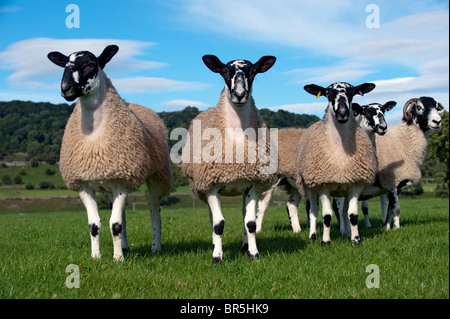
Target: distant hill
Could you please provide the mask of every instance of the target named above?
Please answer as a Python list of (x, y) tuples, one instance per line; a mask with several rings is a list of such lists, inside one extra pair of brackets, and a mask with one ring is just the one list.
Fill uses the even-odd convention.
[[(42, 160), (53, 162), (58, 161), (61, 142), (65, 126), (69, 117), (73, 110), (75, 104), (56, 104), (42, 102), (38, 103), (27, 101), (17, 101), (0, 102), (0, 159), (7, 154), (18, 153), (27, 153), (29, 157), (38, 157)], [(259, 111), (269, 127), (273, 128), (294, 127), (306, 127), (319, 120), (318, 116), (297, 114), (281, 110), (274, 112), (264, 108)], [(192, 119), (200, 113), (197, 108), (188, 106), (184, 109), (179, 111), (158, 113), (166, 125), (169, 131), (177, 127), (188, 128)]]

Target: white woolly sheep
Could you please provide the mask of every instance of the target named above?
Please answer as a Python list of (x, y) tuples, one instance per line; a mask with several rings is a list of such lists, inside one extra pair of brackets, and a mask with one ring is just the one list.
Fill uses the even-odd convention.
[(110, 45), (97, 57), (89, 51), (79, 51), (67, 56), (58, 52), (50, 52), (47, 57), (56, 65), (65, 68), (61, 84), (62, 96), (68, 101), (73, 101), (78, 98), (75, 108), (68, 121), (62, 141), (60, 159), (60, 169), (62, 177), (67, 187), (78, 192), (87, 212), (91, 241), (91, 258), (100, 258), (100, 234), (101, 226), (95, 194), (98, 191), (112, 192), (112, 211), (109, 224), (114, 246), (113, 260), (123, 260), (123, 249), (128, 249), (124, 208), (127, 195), (145, 182), (149, 190), (151, 203), (151, 217), (153, 229), (152, 251), (161, 250), (161, 224), (159, 200), (170, 193), (172, 176), (170, 171), (167, 132), (164, 124), (155, 112), (145, 107), (125, 102), (119, 95), (109, 79), (103, 71), (104, 67), (118, 51), (118, 46)]
[[(267, 128), (255, 105), (252, 95), (252, 84), (256, 74), (265, 72), (271, 68), (275, 62), (276, 58), (271, 56), (264, 56), (254, 64), (245, 60), (234, 60), (224, 65), (216, 56), (206, 55), (202, 58), (205, 64), (211, 71), (221, 74), (225, 81), (225, 85), (217, 105), (199, 114), (191, 123), (189, 130), (190, 139), (183, 151), (183, 157), (186, 151), (190, 152), (190, 159), (182, 162), (182, 169), (190, 181), (190, 187), (194, 193), (209, 206), (213, 245), (213, 263), (218, 263), (223, 259), (222, 238), (225, 222), (221, 210), (220, 195), (229, 196), (244, 195), (244, 206), (242, 211), (244, 222), (244, 237), (242, 249), (251, 259), (259, 258), (256, 242), (256, 206), (259, 195), (271, 186), (278, 161), (276, 154), (276, 148), (272, 144), (272, 136), (268, 137)], [(269, 166), (264, 166), (264, 154), (271, 153)], [(206, 143), (213, 136), (213, 141)], [(201, 149), (201, 154), (194, 153)]]
[[(357, 122), (368, 135), (375, 148), (376, 148), (375, 141), (375, 134), (384, 135), (387, 130), (387, 124), (385, 120), (384, 113), (394, 108), (397, 103), (394, 101), (389, 101), (384, 104), (374, 103), (362, 106), (356, 103), (351, 104)], [(346, 216), (343, 212), (343, 208), (345, 197), (335, 198), (334, 197), (333, 208), (339, 223), (341, 234), (345, 235), (349, 235), (350, 229)], [(365, 224), (367, 228), (371, 227), (368, 216), (367, 201), (362, 201), (362, 208)], [(372, 185), (366, 185), (361, 193), (363, 194), (368, 187)]]
[[(403, 117), (399, 124), (390, 125), (387, 133), (383, 136), (375, 136), (378, 164), (378, 172), (376, 182), (361, 193), (360, 199), (364, 200), (381, 195), (381, 205), (383, 216), (383, 222), (387, 230), (390, 229), (393, 217), (394, 221), (393, 224), (394, 228), (400, 228), (400, 209), (398, 197), (401, 190), (406, 187), (416, 184), (420, 181), (421, 175), (420, 167), (425, 159), (430, 130), (436, 130), (440, 128), (442, 120), (438, 112), (444, 110), (443, 104), (438, 103), (431, 97), (412, 98), (405, 103), (403, 113)], [(386, 193), (389, 200), (388, 211), (386, 217)]]
[(357, 94), (363, 95), (373, 90), (375, 85), (371, 83), (365, 83), (355, 87), (347, 83), (338, 82), (331, 85), (326, 88), (315, 85), (305, 85), (305, 91), (318, 97), (322, 94), (327, 95), (328, 105), (324, 118), (304, 131), (298, 143), (296, 162), (296, 185), (303, 196), (307, 195), (310, 203), (310, 240), (316, 239), (316, 233), (318, 206), (318, 198), (321, 202), (324, 227), (322, 243), (326, 244), (330, 243), (331, 207), (330, 196), (337, 197), (348, 196), (348, 214), (351, 224), (351, 238), (352, 244), (359, 244), (360, 240), (357, 221), (358, 217), (358, 198), (360, 193), (365, 185), (373, 182), (376, 174), (377, 162), (374, 148), (368, 136), (357, 123), (351, 110), (352, 97)]

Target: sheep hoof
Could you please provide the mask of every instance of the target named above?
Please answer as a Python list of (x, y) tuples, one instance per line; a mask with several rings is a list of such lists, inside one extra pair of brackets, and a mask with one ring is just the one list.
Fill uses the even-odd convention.
[(316, 240), (317, 239), (317, 235), (314, 233), (310, 235), (309, 239), (311, 242)]
[(352, 247), (359, 247), (360, 243), (360, 239), (358, 235), (357, 237), (354, 238), (356, 239), (352, 239), (351, 242)]
[(223, 262), (222, 258), (218, 257), (213, 257), (212, 259), (212, 263), (214, 264), (218, 264), (222, 262)]
[(247, 256), (251, 259), (249, 260), (259, 260), (259, 253), (256, 253), (256, 255), (251, 254), (248, 250), (247, 252)]
[(330, 245), (331, 243), (331, 241), (324, 241), (322, 240), (321, 242), (322, 246), (325, 245)]

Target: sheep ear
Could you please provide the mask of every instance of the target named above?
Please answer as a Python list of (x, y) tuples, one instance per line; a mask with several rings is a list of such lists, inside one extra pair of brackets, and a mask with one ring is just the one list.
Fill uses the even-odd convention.
[(363, 113), (363, 107), (357, 103), (352, 103), (352, 107), (354, 114), (354, 115), (358, 115)]
[(217, 73), (221, 73), (222, 69), (223, 69), (224, 65), (216, 56), (212, 55), (206, 55), (202, 57), (202, 59), (205, 64), (212, 72)]
[(355, 92), (355, 96), (356, 94), (363, 95), (370, 92), (374, 89), (376, 85), (373, 83), (364, 83), (355, 87), (354, 86)]
[(384, 112), (386, 112), (391, 110), (398, 104), (394, 101), (390, 101), (386, 102), (383, 106)]
[(47, 56), (49, 60), (53, 62), (55, 64), (61, 67), (65, 67), (66, 63), (67, 63), (68, 57), (63, 54), (59, 52), (53, 51), (55, 52), (49, 52)]
[(263, 73), (270, 69), (274, 64), (276, 61), (276, 57), (272, 56), (264, 56), (260, 58), (252, 67), (256, 74), (257, 73)]
[(317, 97), (318, 97), (321, 95), (325, 95), (326, 93), (326, 88), (314, 84), (311, 84), (304, 86), (305, 91), (306, 91), (311, 94)]
[(108, 45), (103, 51), (98, 58), (98, 63), (100, 68), (103, 69), (104, 69), (105, 65), (111, 60), (114, 55), (118, 52), (119, 48), (117, 45)]

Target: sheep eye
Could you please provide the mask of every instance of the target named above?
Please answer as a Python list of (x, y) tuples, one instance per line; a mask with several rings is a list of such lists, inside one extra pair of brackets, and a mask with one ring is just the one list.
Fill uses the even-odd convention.
[(437, 109), (438, 111), (442, 111), (444, 108), (442, 104), (438, 103), (437, 105)]
[(418, 105), (417, 106), (417, 111), (421, 111), (422, 110), (422, 106)]

